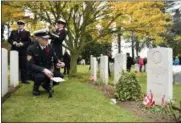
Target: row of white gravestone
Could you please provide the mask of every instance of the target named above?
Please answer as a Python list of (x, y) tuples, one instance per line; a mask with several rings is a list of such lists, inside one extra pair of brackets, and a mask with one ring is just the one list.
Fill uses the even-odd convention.
[[(18, 52), (16, 51), (10, 51), (10, 86), (13, 87), (17, 87), (19, 84), (19, 61)], [(8, 53), (7, 49), (2, 48), (2, 92), (1, 97), (3, 97), (7, 92), (8, 94), (8, 84), (9, 86), (8, 81)]]
[[(152, 93), (154, 97), (155, 103), (155, 104), (160, 105), (164, 103), (167, 103), (171, 101), (173, 96), (173, 83), (172, 62), (172, 49), (168, 48), (154, 48), (148, 51), (147, 75), (147, 94), (148, 94)], [(121, 75), (122, 70), (126, 70), (126, 55), (122, 54), (117, 54), (115, 58), (114, 69), (114, 83), (116, 84)], [(101, 56), (100, 61), (100, 77), (106, 85), (108, 82), (108, 57), (106, 56)], [(96, 68), (95, 64), (92, 63), (91, 65), (94, 66), (92, 69)], [(96, 62), (95, 58), (94, 60), (91, 60), (91, 62)], [(96, 73), (95, 69), (94, 71), (92, 71), (94, 70), (91, 71)], [(93, 74), (91, 75), (95, 75), (97, 74)]]
[[(113, 64), (114, 66), (114, 84), (118, 84), (117, 83), (121, 75), (121, 72), (124, 70), (126, 70), (126, 65), (127, 59), (126, 54), (117, 54), (115, 57), (115, 63)], [(100, 79), (103, 83), (107, 85), (108, 83), (108, 56), (105, 56), (101, 55), (100, 60), (100, 65), (99, 70), (100, 68)], [(97, 69), (98, 67), (96, 58), (91, 55), (90, 58), (91, 71), (91, 75), (94, 79), (95, 82), (97, 79)]]

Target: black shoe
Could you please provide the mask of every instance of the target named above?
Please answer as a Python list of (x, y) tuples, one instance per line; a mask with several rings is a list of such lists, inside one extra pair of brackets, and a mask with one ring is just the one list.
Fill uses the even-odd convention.
[(25, 84), (31, 84), (27, 81), (21, 83)]
[(50, 90), (51, 89), (44, 84), (42, 84), (43, 89), (45, 89), (48, 93)]
[(40, 94), (40, 92), (38, 91), (33, 91), (33, 95), (35, 96), (39, 96)]
[(33, 95), (36, 96), (40, 95), (39, 87), (34, 85), (33, 90)]

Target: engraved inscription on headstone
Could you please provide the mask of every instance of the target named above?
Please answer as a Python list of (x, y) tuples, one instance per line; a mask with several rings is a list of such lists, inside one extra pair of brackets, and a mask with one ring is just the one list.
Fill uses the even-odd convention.
[(152, 58), (154, 63), (157, 64), (161, 62), (162, 58), (162, 56), (160, 52), (159, 51), (155, 51), (154, 53), (153, 51)]

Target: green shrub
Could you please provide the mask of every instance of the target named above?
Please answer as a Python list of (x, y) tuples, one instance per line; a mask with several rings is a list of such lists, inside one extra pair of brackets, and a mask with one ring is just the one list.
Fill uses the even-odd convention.
[(138, 82), (136, 78), (136, 75), (134, 73), (130, 73), (126, 72), (123, 71), (118, 83), (117, 82), (116, 89), (116, 96), (118, 100), (123, 101), (135, 101), (140, 99), (141, 97), (141, 87)]

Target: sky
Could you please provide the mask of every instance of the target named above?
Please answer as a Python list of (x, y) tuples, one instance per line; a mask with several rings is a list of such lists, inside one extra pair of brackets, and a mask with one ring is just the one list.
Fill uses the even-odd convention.
[[(130, 56), (132, 56), (132, 55), (131, 46), (130, 48), (131, 44), (132, 43), (127, 43), (125, 39), (122, 38), (121, 41), (121, 50), (123, 54), (130, 53)], [(112, 45), (112, 52), (113, 58), (118, 52), (118, 45), (116, 40), (117, 39), (113, 40)], [(150, 50), (146, 47), (144, 48), (143, 48), (139, 54), (140, 57), (142, 58), (147, 57), (147, 51)], [(135, 52), (135, 57), (136, 55), (136, 50)]]

